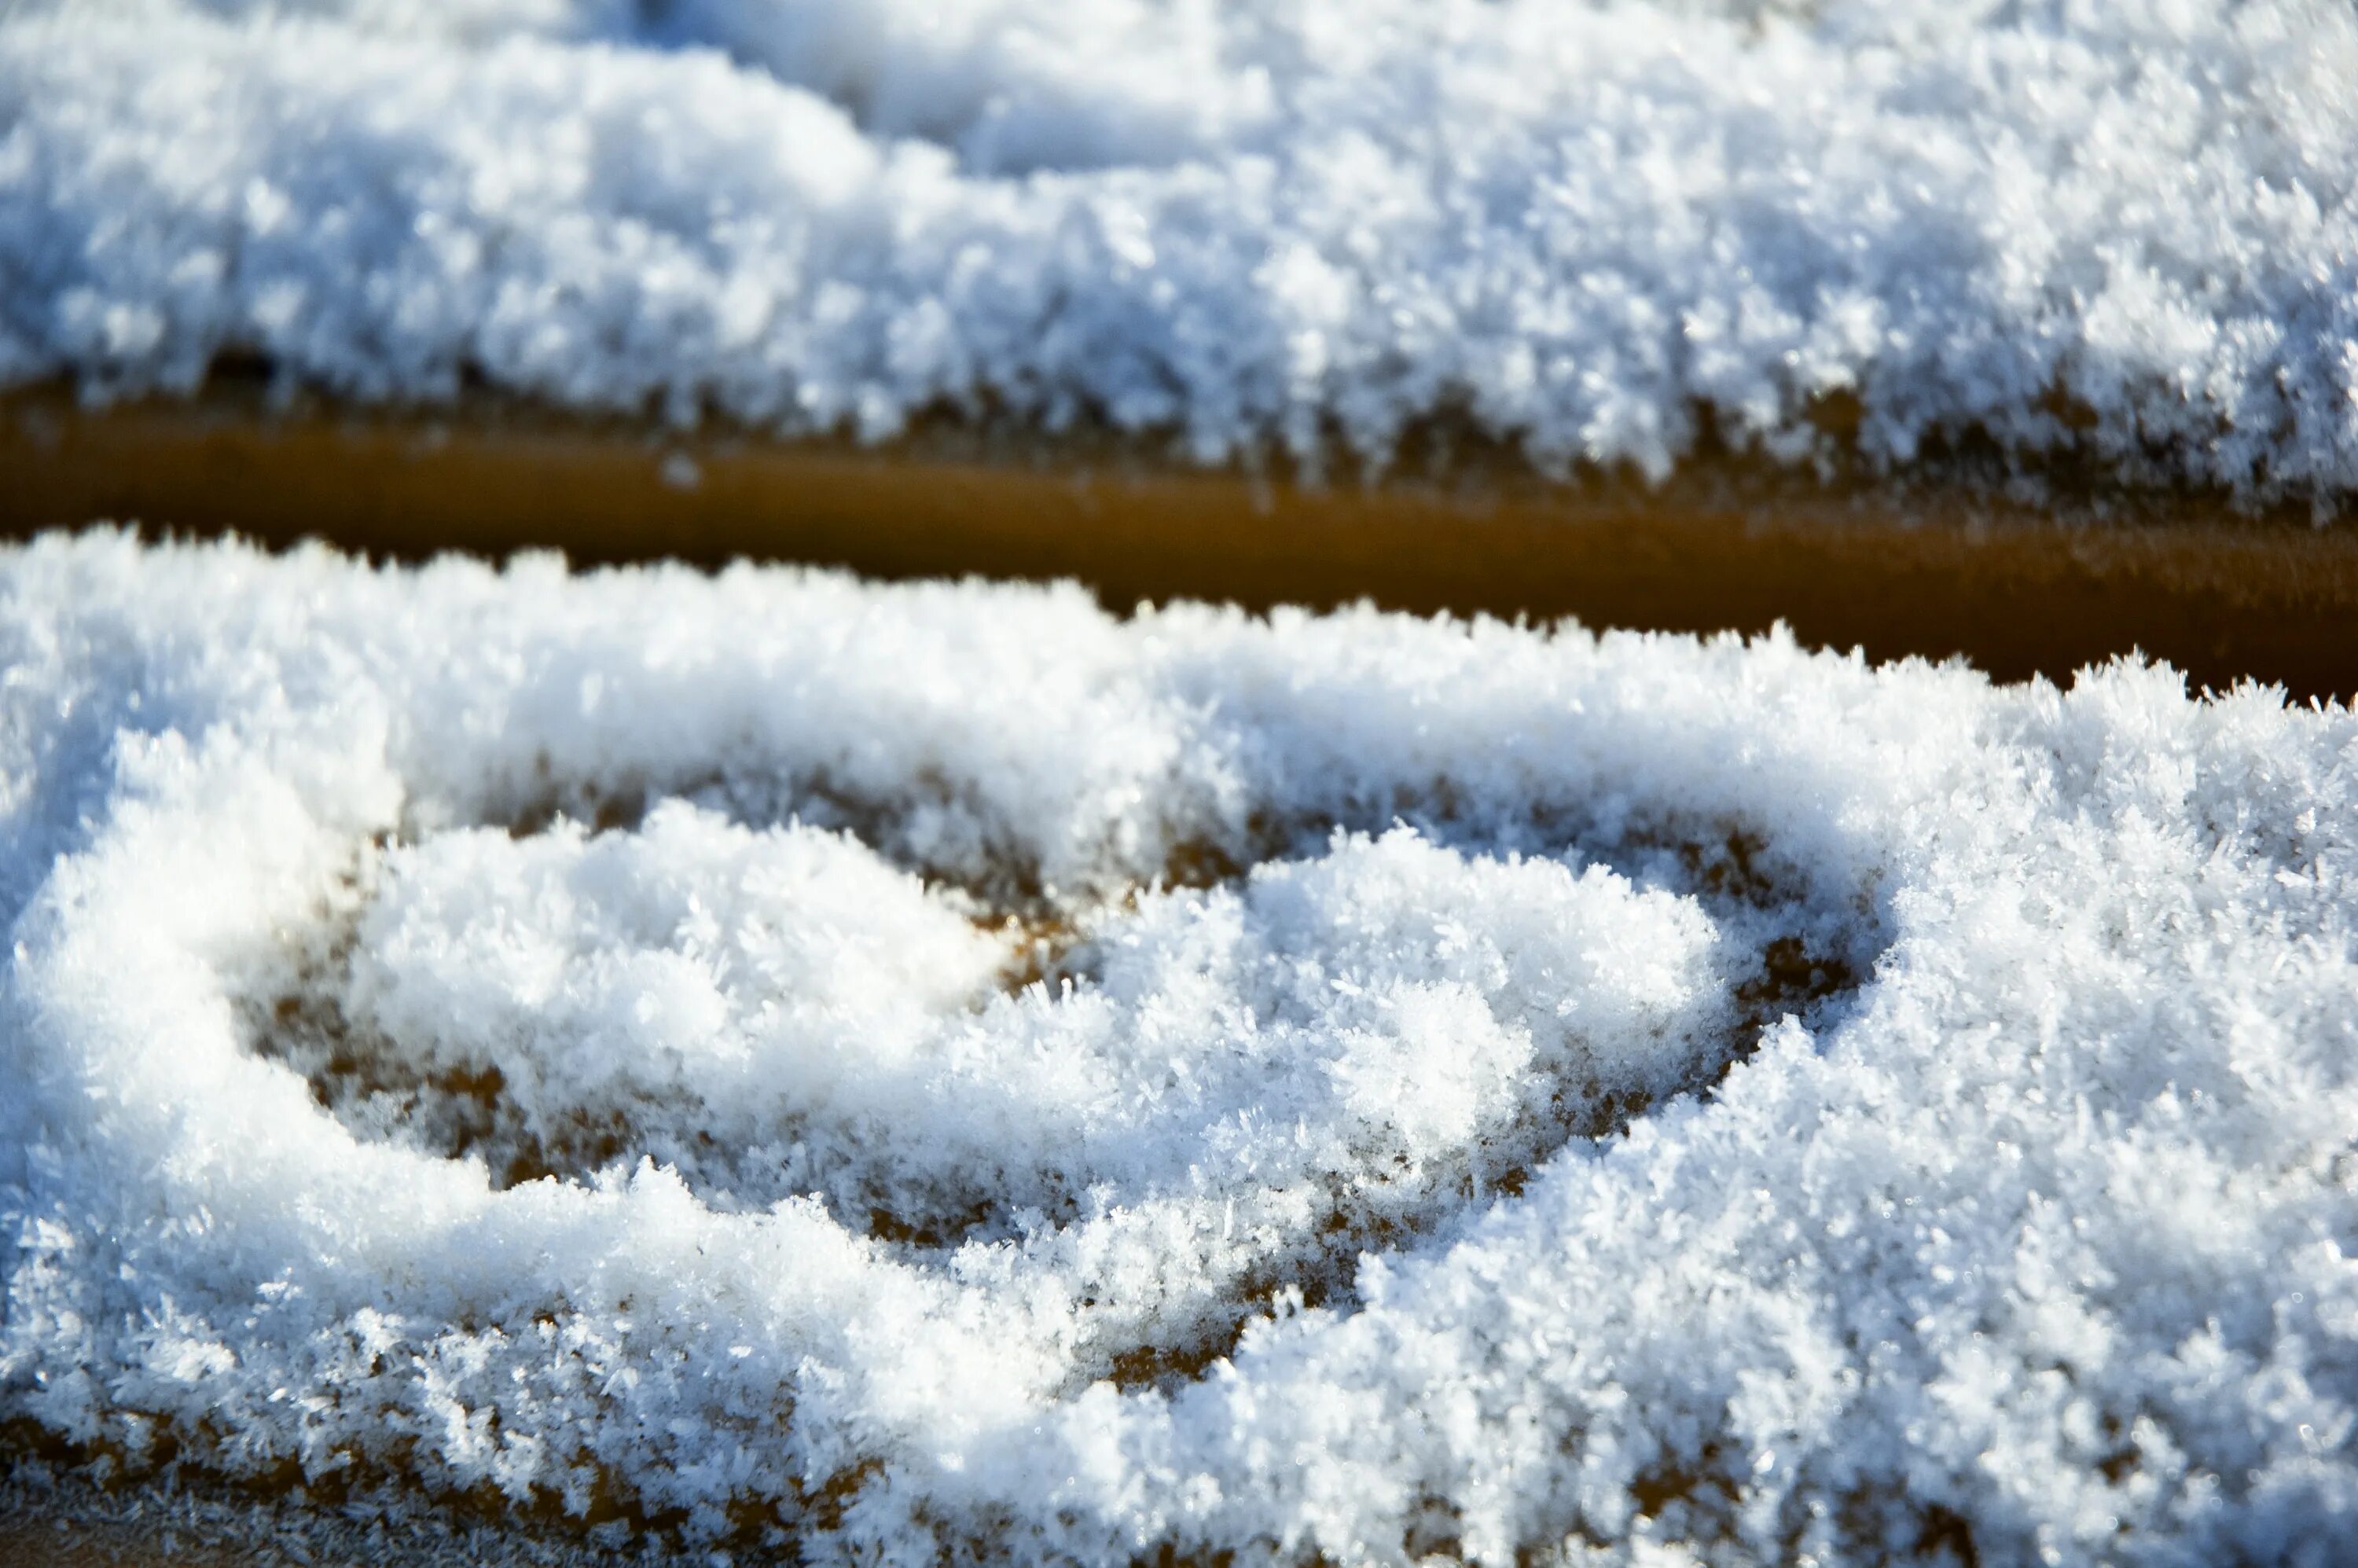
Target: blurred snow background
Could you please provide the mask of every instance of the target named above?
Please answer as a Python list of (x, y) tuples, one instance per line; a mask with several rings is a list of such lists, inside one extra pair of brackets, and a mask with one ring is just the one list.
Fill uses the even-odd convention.
[(0, 382), (71, 374), (92, 397), (196, 386), (221, 351), (264, 354), (286, 379), (369, 400), (450, 398), (467, 378), (568, 406), (887, 437), (932, 407), (1172, 433), (1197, 458), (1345, 448), (1375, 463), (1418, 421), (1466, 421), (1552, 469), (1582, 460), (1664, 472), (1702, 431), (1804, 463), (1841, 436), (1872, 466), (1977, 430), (2019, 460), (2067, 450), (2127, 478), (2331, 494), (2358, 484), (2358, 21), (2341, 0), (1929, 0), (1579, 5), (1543, 0), (470, 0), (424, 6), (383, 0), (17, 0), (0, 20)]

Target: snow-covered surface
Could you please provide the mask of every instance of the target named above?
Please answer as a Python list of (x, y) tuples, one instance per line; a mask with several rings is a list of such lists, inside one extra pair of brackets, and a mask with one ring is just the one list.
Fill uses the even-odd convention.
[(378, 572), (320, 551), (282, 558), (90, 535), (0, 557), (0, 901), (11, 925), (0, 1016), (0, 1195), (9, 1238), (0, 1410), (137, 1469), (164, 1457), (316, 1489), (341, 1472), (518, 1509), (637, 1509), (689, 1541), (798, 1530), (817, 1558), (1115, 1561), (1154, 1549), (1388, 1560), (1453, 1549), (1479, 1561), (1857, 1562), (1971, 1542), (1980, 1561), (2331, 1562), (2358, 1519), (2358, 720), (2251, 692), (2190, 701), (2169, 671), (2121, 665), (2059, 690), (1754, 643), (1179, 608), (1113, 622), (1072, 589), (871, 585), (781, 569), (568, 576), (554, 560)]
[(1082, 418), (1175, 433), (1195, 455), (1323, 450), (1331, 432), (1377, 460), (1412, 421), (1464, 416), (1552, 468), (1582, 458), (1661, 472), (1693, 443), (1704, 407), (1725, 436), (1800, 463), (1821, 453), (1812, 401), (1855, 395), (1869, 461), (1906, 462), (1927, 437), (1981, 427), (2018, 456), (2072, 447), (2128, 475), (2338, 494), (2358, 486), (2358, 20), (2346, 0), (1695, 0), (1584, 5), (1548, 0), (16, 0), (0, 21), (0, 384), (70, 373), (93, 395), (196, 385), (220, 349), (265, 352), (288, 378), (368, 400), (449, 397), (467, 374), (559, 405), (889, 435), (929, 406), (992, 411), (1053, 431)]

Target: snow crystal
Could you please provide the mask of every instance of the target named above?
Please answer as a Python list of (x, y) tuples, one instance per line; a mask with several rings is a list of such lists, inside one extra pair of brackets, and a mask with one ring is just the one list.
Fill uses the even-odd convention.
[(1206, 460), (1278, 449), (1313, 461), (1333, 438), (1379, 463), (1411, 426), (1466, 422), (1552, 470), (1581, 460), (1663, 472), (1710, 431), (1792, 462), (1825, 456), (1837, 426), (1870, 465), (1981, 433), (2017, 458), (2076, 452), (2126, 476), (2331, 495), (2358, 483), (2358, 16), (2339, 0), (2192, 0), (2112, 5), (1948, 0), (1557, 4), (1555, 0), (483, 0), (425, 6), (363, 0), (24, 0), (0, 19), (0, 384), (70, 373), (91, 397), (196, 386), (221, 352), (265, 355), (284, 379), (367, 400), (451, 398), (467, 378), (579, 407), (891, 436), (926, 408), (1171, 433)]
[(2255, 689), (2190, 700), (2169, 670), (2119, 663), (2061, 690), (1745, 642), (1179, 607), (1112, 621), (1073, 588), (884, 586), (777, 568), (569, 575), (552, 558), (405, 570), (92, 534), (0, 557), (0, 888), (13, 939), (0, 998), (0, 1212), (9, 1235), (0, 1417), (134, 1474), (168, 1464), (328, 1495), (460, 1497), (731, 1546), (795, 1535), (813, 1559), (1093, 1561), (1235, 1551), (1243, 1559), (1864, 1563), (1942, 1548), (1985, 1562), (2331, 1561), (2358, 1504), (2358, 719)]

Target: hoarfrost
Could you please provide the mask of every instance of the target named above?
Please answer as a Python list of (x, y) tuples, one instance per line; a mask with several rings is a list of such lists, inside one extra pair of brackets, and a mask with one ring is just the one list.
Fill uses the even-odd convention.
[(2358, 20), (2337, 0), (2128, 4), (1591, 4), (1299, 0), (1280, 3), (491, 0), (423, 7), (361, 0), (33, 0), (0, 18), (0, 381), (70, 373), (92, 397), (196, 386), (222, 351), (265, 355), (287, 378), (366, 400), (449, 398), (468, 376), (565, 406), (889, 437), (929, 407), (1172, 433), (1202, 460), (1275, 448), (1314, 460), (1332, 436), (1376, 463), (1418, 422), (1466, 420), (1552, 470), (1581, 460), (1663, 473), (1711, 429), (1793, 462), (1824, 454), (1833, 425), (1875, 466), (1980, 431), (2017, 460), (2070, 452), (2133, 478), (2335, 495), (2358, 484)]
[(2351, 1527), (2357, 1325), (2353, 719), (2254, 689), (2191, 701), (2169, 670), (2119, 663), (2061, 690), (1743, 642), (1179, 607), (1115, 622), (1071, 589), (868, 585), (784, 569), (567, 575), (555, 560), (374, 571), (330, 554), (141, 546), (102, 533), (0, 559), (0, 891), (12, 929), (0, 1036), (0, 1200), (9, 1232), (0, 1414), (134, 1472), (171, 1462), (324, 1493), (395, 1485), (742, 1545), (792, 1532), (814, 1559), (1089, 1561), (1235, 1550), (1243, 1559), (1858, 1562), (1945, 1549), (1983, 1561), (2329, 1561)]

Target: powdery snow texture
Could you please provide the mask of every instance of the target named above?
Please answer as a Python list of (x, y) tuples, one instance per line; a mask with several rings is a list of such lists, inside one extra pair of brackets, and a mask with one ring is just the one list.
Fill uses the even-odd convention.
[(1696, 441), (1705, 411), (1722, 437), (1799, 463), (1824, 454), (1812, 405), (1855, 396), (1866, 460), (1904, 464), (1929, 440), (1980, 428), (2017, 459), (2071, 450), (2129, 477), (2331, 498), (2358, 485), (2358, 16), (2342, 0), (1822, 0), (1575, 5), (1552, 0), (23, 0), (0, 19), (0, 384), (70, 373), (92, 397), (196, 386), (221, 351), (265, 353), (285, 379), (369, 401), (451, 398), (466, 375), (561, 406), (888, 436), (930, 406), (1002, 414), (1053, 433), (1082, 419), (1173, 433), (1200, 460), (1280, 449), (1314, 462), (1334, 435), (1378, 463), (1412, 423), (1466, 419), (1552, 470), (1581, 459), (1662, 473)]
[(2354, 1526), (2358, 721), (2254, 690), (2190, 701), (2169, 671), (2122, 664), (2059, 690), (1747, 643), (1349, 614), (1257, 619), (1192, 607), (1110, 621), (1073, 589), (877, 586), (785, 569), (568, 575), (555, 559), (377, 572), (330, 554), (146, 547), (103, 533), (0, 557), (0, 892), (11, 926), (0, 1031), (0, 1201), (9, 1230), (0, 1411), (138, 1473), (169, 1454), (216, 1473), (636, 1512), (677, 1539), (757, 1544), (795, 1533), (816, 1560), (1104, 1561), (1174, 1549), (1332, 1561), (1859, 1562), (1970, 1540), (1981, 1562), (2329, 1562)]

